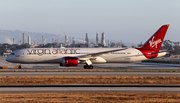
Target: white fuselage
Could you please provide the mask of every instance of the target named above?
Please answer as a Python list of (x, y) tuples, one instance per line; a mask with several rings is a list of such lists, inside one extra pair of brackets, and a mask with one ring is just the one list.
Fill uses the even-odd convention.
[[(114, 50), (120, 48), (25, 48), (27, 49), (22, 49), (12, 52), (15, 54), (9, 55), (6, 59), (7, 61), (15, 63), (33, 64), (34, 63), (61, 63), (63, 57), (77, 57), (83, 55), (84, 55), (101, 52), (106, 51)], [(113, 52), (105, 54), (98, 55), (97, 57), (90, 57), (92, 64), (99, 63), (124, 63), (135, 62), (144, 60), (149, 59), (145, 57), (142, 52), (137, 49), (133, 48), (129, 48), (121, 51)], [(166, 52), (161, 52), (163, 53), (158, 53), (158, 57), (166, 55)]]

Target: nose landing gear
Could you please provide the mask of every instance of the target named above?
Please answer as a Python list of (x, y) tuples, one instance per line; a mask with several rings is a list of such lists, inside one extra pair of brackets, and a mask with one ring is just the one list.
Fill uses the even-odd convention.
[(22, 68), (20, 64), (18, 68), (21, 69)]

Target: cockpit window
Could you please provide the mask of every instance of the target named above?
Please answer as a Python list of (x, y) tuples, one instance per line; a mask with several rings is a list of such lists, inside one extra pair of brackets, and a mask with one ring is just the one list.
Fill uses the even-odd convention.
[(15, 55), (15, 53), (11, 53), (11, 55)]

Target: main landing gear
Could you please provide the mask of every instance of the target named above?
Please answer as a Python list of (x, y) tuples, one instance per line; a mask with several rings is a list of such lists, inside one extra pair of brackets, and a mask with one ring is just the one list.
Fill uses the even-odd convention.
[(93, 69), (92, 63), (89, 59), (85, 61), (86, 63), (86, 65), (84, 65), (84, 69)]
[(91, 65), (84, 65), (84, 69), (93, 69), (93, 66)]

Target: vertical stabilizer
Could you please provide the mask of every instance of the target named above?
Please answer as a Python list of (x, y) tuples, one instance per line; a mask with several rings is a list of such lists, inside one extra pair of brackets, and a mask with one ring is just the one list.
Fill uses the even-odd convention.
[(155, 33), (152, 37), (149, 37), (151, 38), (147, 41), (146, 42), (141, 48), (142, 49), (157, 50), (161, 49), (160, 48), (166, 33), (169, 26), (169, 24), (165, 25), (164, 24), (161, 28), (160, 26), (160, 29), (156, 32)]

